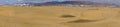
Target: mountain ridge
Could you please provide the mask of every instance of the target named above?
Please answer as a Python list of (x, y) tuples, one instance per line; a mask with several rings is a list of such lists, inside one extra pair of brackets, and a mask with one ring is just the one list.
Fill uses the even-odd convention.
[(99, 3), (87, 1), (63, 1), (63, 2), (51, 1), (51, 2), (39, 3), (23, 3), (25, 4), (29, 4), (31, 6), (53, 6), (57, 5), (60, 6), (65, 5), (63, 6), (67, 5), (65, 6), (69, 5), (73, 5), (84, 6), (82, 5), (91, 6), (119, 6), (115, 4), (105, 3)]

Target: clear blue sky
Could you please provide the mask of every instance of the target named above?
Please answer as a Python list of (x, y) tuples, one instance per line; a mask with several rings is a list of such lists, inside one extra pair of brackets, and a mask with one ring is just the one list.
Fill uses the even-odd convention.
[[(105, 3), (103, 2), (109, 3), (113, 3), (120, 4), (120, 0), (82, 0), (85, 1), (89, 1), (98, 2), (102, 2)], [(19, 1), (15, 0), (0, 0), (0, 4), (12, 4), (17, 3), (21, 1), (24, 1), (22, 0), (17, 0)], [(65, 0), (30, 0), (32, 1), (28, 0), (26, 1), (35, 2), (40, 2), (53, 1), (67, 1)], [(81, 1), (79, 0), (74, 0), (77, 1)]]

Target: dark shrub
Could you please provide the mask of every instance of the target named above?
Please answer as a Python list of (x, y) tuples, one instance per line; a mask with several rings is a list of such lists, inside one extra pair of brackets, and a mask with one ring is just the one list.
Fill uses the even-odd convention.
[(67, 18), (74, 17), (76, 16), (70, 15), (63, 15), (60, 17)]

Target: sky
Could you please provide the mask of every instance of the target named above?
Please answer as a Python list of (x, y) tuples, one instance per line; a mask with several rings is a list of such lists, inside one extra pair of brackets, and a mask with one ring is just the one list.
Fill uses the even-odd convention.
[(120, 4), (120, 0), (0, 0), (0, 5), (3, 4), (12, 4), (16, 3), (29, 2), (35, 2), (39, 3), (51, 1), (90, 1), (94, 2), (107, 3), (111, 3)]

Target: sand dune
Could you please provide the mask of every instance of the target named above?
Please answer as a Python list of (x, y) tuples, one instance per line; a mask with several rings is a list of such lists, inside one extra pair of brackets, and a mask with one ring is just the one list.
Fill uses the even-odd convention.
[[(102, 7), (73, 7), (59, 6), (50, 6), (36, 7), (23, 7), (9, 6), (1, 6), (0, 9), (0, 19), (1, 23), (0, 21), (0, 27), (120, 27), (119, 24), (120, 26), (119, 18), (120, 20), (120, 8), (116, 8)], [(64, 17), (60, 17), (65, 15), (72, 15), (70, 16)], [(73, 16), (75, 17), (70, 17)]]

